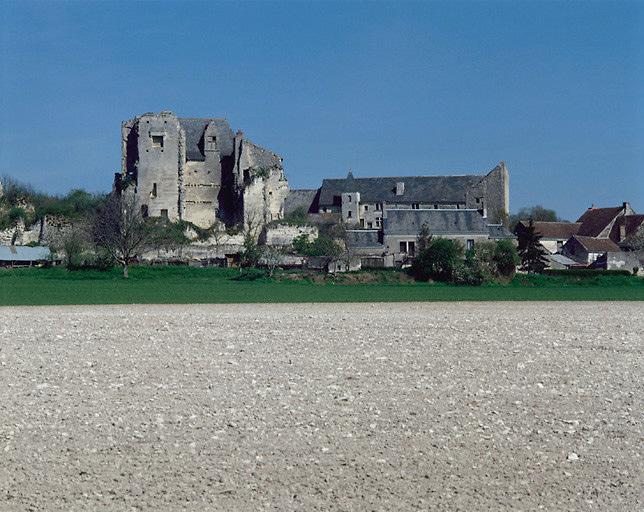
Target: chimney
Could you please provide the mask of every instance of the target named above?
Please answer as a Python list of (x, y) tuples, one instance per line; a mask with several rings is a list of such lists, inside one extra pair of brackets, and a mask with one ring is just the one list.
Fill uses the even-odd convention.
[(396, 185), (396, 196), (402, 196), (404, 193), (404, 182), (397, 182)]
[(626, 210), (630, 209), (630, 206), (629, 202), (623, 202), (623, 209)]
[(587, 209), (592, 210), (596, 209), (596, 205), (594, 203), (591, 205), (592, 206)]

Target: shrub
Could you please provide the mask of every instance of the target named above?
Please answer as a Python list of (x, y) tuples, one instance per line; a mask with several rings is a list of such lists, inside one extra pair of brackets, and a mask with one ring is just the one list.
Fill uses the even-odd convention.
[(501, 240), (496, 243), (492, 258), (495, 265), (497, 276), (505, 278), (512, 278), (516, 272), (516, 267), (521, 261), (515, 246), (511, 240)]
[(293, 246), (296, 253), (301, 255), (313, 257), (336, 257), (340, 255), (342, 251), (341, 247), (331, 238), (326, 235), (321, 235), (311, 242), (309, 241), (308, 236), (304, 234), (297, 237), (293, 240)]
[(440, 238), (429, 240), (426, 248), (420, 251), (412, 263), (411, 272), (416, 279), (425, 281), (429, 279), (447, 282), (452, 282), (457, 266), (462, 265), (462, 260), (464, 252), (461, 244), (452, 240)]

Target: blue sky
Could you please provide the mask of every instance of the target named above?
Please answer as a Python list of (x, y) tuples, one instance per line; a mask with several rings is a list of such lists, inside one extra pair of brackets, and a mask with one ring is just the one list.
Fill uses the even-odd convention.
[(322, 178), (344, 176), (350, 167), (356, 176), (479, 173), (504, 160), (511, 174), (511, 210), (540, 203), (573, 220), (592, 203), (614, 206), (628, 199), (638, 211), (644, 209), (644, 2), (449, 2), (252, 2), (37, 2), (0, 0), (0, 174), (8, 174), (45, 190), (61, 192), (77, 187), (106, 192), (120, 166), (120, 122), (140, 113), (168, 109), (184, 117), (226, 117), (234, 129), (241, 128), (248, 138), (281, 154), (292, 188), (317, 188)]

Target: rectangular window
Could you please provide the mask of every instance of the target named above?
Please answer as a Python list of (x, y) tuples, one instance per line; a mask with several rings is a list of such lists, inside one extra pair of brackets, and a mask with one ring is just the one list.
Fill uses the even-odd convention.
[(402, 253), (408, 252), (407, 251), (407, 242), (401, 241), (399, 245), (400, 251)]
[(161, 209), (160, 214), (161, 217), (167, 219), (168, 217), (168, 210), (166, 209)]
[(144, 204), (142, 205), (141, 206), (141, 215), (145, 218), (149, 217), (148, 216), (148, 205)]
[(438, 204), (434, 204), (434, 209), (438, 209)]
[(474, 240), (472, 239), (468, 239), (466, 243), (466, 248), (468, 251), (473, 249), (474, 245)]
[(164, 139), (163, 135), (153, 135), (151, 136), (152, 140), (152, 144), (154, 147), (163, 148), (164, 146)]
[(349, 211), (347, 213), (347, 218), (351, 218), (352, 217), (352, 213), (353, 212)]
[(373, 223), (372, 222), (368, 222), (367, 224), (367, 228), (371, 229), (373, 227)]
[(375, 207), (376, 211), (380, 211), (382, 208), (382, 203), (376, 203)]
[(364, 205), (364, 210), (367, 211), (369, 210), (369, 206), (368, 205)]
[(151, 195), (151, 198), (156, 198), (157, 196), (157, 183), (153, 183)]
[(414, 241), (410, 241), (409, 243), (408, 241), (408, 252), (410, 255), (414, 255), (415, 253), (415, 243)]
[(412, 209), (419, 209), (420, 207), (419, 203), (412, 203)]
[(364, 227), (365, 221), (363, 220), (365, 219), (360, 219), (360, 225), (363, 229)]
[(349, 195), (348, 198), (348, 202), (351, 202), (352, 200), (352, 196)]
[(380, 227), (381, 225), (381, 218), (379, 217), (375, 219), (375, 223), (376, 227)]

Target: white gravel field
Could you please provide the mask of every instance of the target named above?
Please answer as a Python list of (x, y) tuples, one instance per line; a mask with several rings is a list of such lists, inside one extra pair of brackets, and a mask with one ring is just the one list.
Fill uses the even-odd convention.
[(37, 307), (0, 307), (0, 511), (237, 511), (288, 510), (316, 511), (429, 510), (470, 511), (537, 510), (644, 511), (644, 303), (480, 303), (306, 304)]

